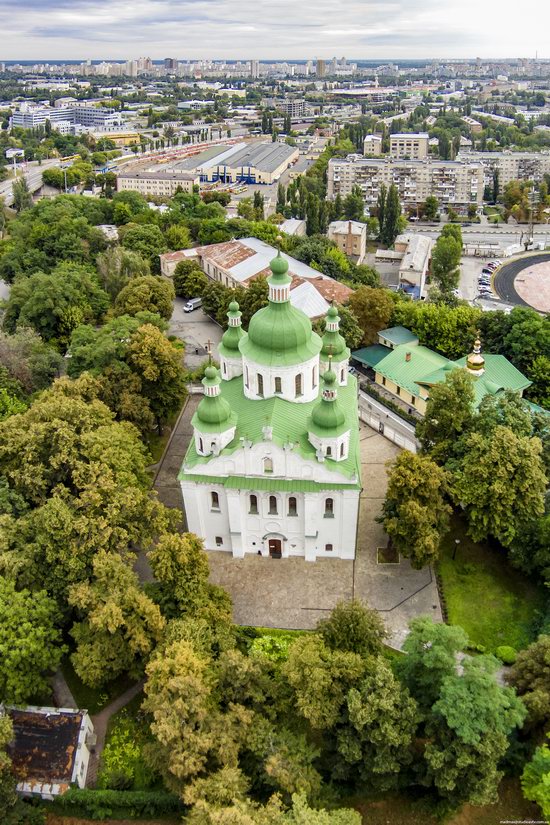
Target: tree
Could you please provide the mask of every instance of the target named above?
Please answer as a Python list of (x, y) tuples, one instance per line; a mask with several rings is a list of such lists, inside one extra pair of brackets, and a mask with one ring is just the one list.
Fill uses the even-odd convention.
[(423, 448), (436, 463), (443, 464), (455, 453), (458, 439), (470, 430), (473, 422), (474, 380), (465, 370), (456, 368), (448, 372), (443, 383), (439, 383), (431, 387), (424, 417), (416, 425), (416, 434)]
[(184, 224), (175, 224), (167, 228), (164, 235), (169, 249), (176, 250), (180, 250), (190, 248), (192, 244), (190, 233), (188, 227)]
[(15, 180), (12, 185), (13, 201), (14, 209), (19, 213), (32, 207), (33, 203), (32, 196), (29, 190), (26, 178), (22, 177)]
[(377, 332), (387, 327), (393, 311), (394, 303), (388, 290), (381, 288), (373, 288), (361, 286), (351, 296), (349, 302), (350, 309), (357, 319), (360, 327), (363, 331), (363, 339), (362, 343), (366, 346), (377, 342)]
[(438, 199), (433, 195), (429, 195), (426, 199), (423, 205), (424, 218), (429, 221), (434, 221), (438, 218), (439, 204)]
[(134, 278), (150, 275), (150, 269), (149, 262), (136, 253), (122, 247), (117, 246), (109, 248), (97, 256), (97, 269), (100, 282), (104, 290), (109, 294), (110, 298), (114, 300), (122, 289)]
[(343, 207), (344, 217), (349, 220), (360, 221), (363, 216), (365, 204), (363, 195), (360, 187), (354, 186), (349, 194), (343, 199)]
[(80, 611), (85, 618), (73, 626), (71, 633), (78, 647), (71, 657), (76, 672), (85, 684), (95, 687), (100, 686), (126, 671), (135, 677), (139, 675), (144, 664), (161, 638), (165, 623), (160, 610), (142, 590), (136, 573), (117, 555), (100, 550), (92, 561), (93, 574), (91, 579), (71, 586), (68, 597), (69, 603)]
[(550, 748), (547, 744), (543, 744), (535, 750), (532, 760), (525, 767), (521, 779), (522, 788), (525, 798), (538, 804), (545, 819), (550, 817)]
[(397, 188), (395, 184), (391, 184), (388, 190), (385, 204), (383, 225), (381, 225), (380, 233), (381, 241), (389, 247), (393, 244), (399, 232), (399, 221), (402, 209)]
[(509, 673), (508, 679), (510, 683), (521, 697), (527, 709), (529, 723), (539, 725), (546, 725), (550, 717), (550, 635), (541, 635), (528, 648), (519, 652), (517, 659)]
[(200, 296), (209, 282), (208, 278), (197, 263), (191, 260), (182, 260), (176, 266), (173, 278), (173, 283), (176, 295), (188, 298)]
[(489, 804), (496, 800), (502, 773), (497, 769), (509, 746), (508, 736), (521, 725), (525, 716), (525, 709), (511, 688), (499, 686), (494, 675), (499, 663), (494, 658), (483, 656), (474, 659), (464, 658), (462, 675), (454, 672), (444, 679), (437, 699), (425, 726), (427, 741), (424, 751), (426, 770), (423, 784), (431, 784), (450, 807), (456, 808), (466, 802), (476, 805)]
[(412, 567), (418, 569), (438, 559), (441, 540), (449, 528), (449, 517), (451, 509), (444, 499), (445, 492), (448, 486), (448, 478), (446, 472), (427, 456), (417, 455), (404, 450), (398, 456), (391, 470), (387, 491), (382, 510), (382, 522), (393, 546), (405, 557), (410, 559)]
[(540, 439), (517, 435), (507, 427), (498, 424), (489, 437), (475, 432), (468, 437), (465, 454), (453, 464), (452, 494), (455, 501), (464, 507), (469, 526), (468, 533), (476, 541), (481, 541), (491, 535), (498, 539), (506, 548), (514, 543), (535, 519), (539, 518), (544, 513), (544, 496), (546, 488), (546, 478), (541, 458), (542, 447)]
[(158, 226), (154, 225), (132, 225), (124, 233), (122, 240), (123, 247), (137, 253), (150, 262), (153, 271), (158, 272), (160, 268), (160, 264), (158, 256), (166, 251), (167, 245), (164, 237)]
[(9, 822), (11, 813), (18, 803), (18, 797), (16, 791), (16, 782), (15, 777), (12, 771), (12, 763), (6, 749), (13, 739), (13, 727), (10, 717), (3, 714), (0, 718), (0, 816), (4, 822)]
[(149, 561), (156, 579), (161, 584), (161, 603), (165, 614), (169, 613), (175, 616), (185, 613), (194, 613), (209, 600), (209, 588), (208, 579), (210, 570), (202, 539), (191, 533), (180, 534), (167, 534), (161, 537), (158, 542), (148, 555)]
[(458, 286), (459, 278), (459, 267), (462, 251), (462, 247), (454, 237), (441, 235), (438, 239), (432, 251), (431, 266), (431, 273), (434, 283), (440, 288), (443, 293), (447, 293)]
[(58, 625), (60, 617), (55, 603), (44, 590), (32, 592), (25, 590), (18, 591), (12, 581), (0, 577), (0, 646), (2, 653), (0, 660), (0, 693), (5, 703), (26, 704), (31, 697), (35, 697), (47, 690), (47, 682), (44, 673), (57, 668), (65, 649), (61, 644), (61, 635)]
[(132, 337), (128, 352), (128, 362), (131, 368), (141, 376), (144, 396), (148, 399), (160, 432), (163, 422), (179, 409), (186, 392), (183, 367), (179, 353), (159, 329), (151, 324), (145, 324), (138, 329)]
[(327, 619), (321, 620), (316, 627), (329, 649), (356, 653), (364, 657), (382, 653), (383, 643), (388, 634), (378, 612), (368, 607), (357, 600), (349, 602), (339, 602)]
[(65, 348), (72, 331), (78, 324), (101, 319), (109, 304), (108, 296), (100, 287), (95, 275), (85, 266), (65, 262), (58, 265), (52, 273), (48, 274), (40, 272), (25, 278), (19, 278), (13, 285), (6, 307), (3, 325), (8, 332), (14, 333), (18, 326), (33, 327), (45, 341), (51, 340), (61, 348)]
[(386, 184), (381, 184), (378, 195), (377, 200), (376, 214), (379, 224), (379, 232), (380, 238), (382, 241), (384, 228), (386, 213), (387, 189)]
[(457, 664), (457, 656), (467, 646), (468, 640), (463, 628), (436, 623), (430, 617), (420, 617), (412, 620), (409, 624), (410, 631), (402, 647), (405, 655), (396, 662), (396, 673), (424, 712), (428, 712), (439, 697), (444, 680), (455, 673)]
[(114, 314), (119, 315), (135, 315), (141, 312), (151, 312), (159, 315), (169, 321), (172, 314), (175, 295), (173, 286), (168, 280), (150, 275), (133, 278), (119, 293), (114, 304)]

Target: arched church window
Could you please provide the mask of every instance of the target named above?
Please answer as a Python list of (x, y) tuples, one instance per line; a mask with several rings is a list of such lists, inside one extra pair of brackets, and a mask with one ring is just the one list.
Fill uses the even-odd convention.
[(340, 379), (341, 383), (344, 383), (345, 379), (345, 369), (343, 366), (341, 370)]
[(275, 385), (275, 393), (277, 394), (281, 394), (282, 392), (282, 381), (281, 377), (275, 377), (274, 381)]
[(258, 514), (258, 502), (257, 497), (255, 494), (251, 494), (249, 498), (249, 504), (250, 508), (249, 511), (250, 514)]
[(258, 395), (263, 397), (264, 394), (263, 377), (262, 375), (258, 373), (257, 376), (257, 393)]
[(302, 383), (302, 375), (301, 373), (295, 376), (295, 396), (298, 397), (302, 395), (303, 394)]
[(288, 515), (291, 516), (296, 516), (297, 514), (297, 501), (296, 497), (291, 496), (288, 500)]
[(327, 446), (326, 449), (326, 456), (328, 457), (332, 457), (332, 448), (331, 446)]
[(203, 441), (201, 437), (199, 437), (199, 449), (201, 453), (204, 452)]
[(265, 457), (263, 460), (263, 467), (264, 473), (272, 473), (273, 471), (273, 461), (271, 457)]
[(248, 390), (249, 387), (249, 373), (248, 366), (245, 366), (245, 385)]
[(312, 375), (312, 388), (315, 389), (317, 385), (317, 367), (316, 364), (313, 368)]
[(332, 498), (328, 498), (326, 499), (325, 500), (325, 507), (324, 516), (327, 517), (333, 517), (334, 515), (334, 502)]
[(219, 495), (217, 492), (213, 491), (211, 493), (211, 509), (214, 510), (220, 510)]
[(277, 500), (276, 496), (272, 495), (270, 496), (269, 497), (269, 514), (272, 515), (276, 515), (278, 511), (277, 508)]
[(344, 457), (345, 449), (344, 443), (342, 442), (340, 446), (340, 457)]

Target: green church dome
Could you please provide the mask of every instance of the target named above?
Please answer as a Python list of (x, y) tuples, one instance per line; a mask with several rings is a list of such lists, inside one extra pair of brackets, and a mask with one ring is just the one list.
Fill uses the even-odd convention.
[[(351, 354), (349, 349), (346, 344), (345, 340), (338, 330), (340, 319), (337, 308), (332, 304), (327, 311), (326, 320), (326, 328), (322, 338), (322, 355), (326, 357), (333, 356), (339, 361), (349, 358)], [(335, 327), (329, 330), (329, 325)]]
[(331, 368), (323, 376), (323, 388), (321, 400), (317, 403), (312, 412), (309, 424), (309, 431), (313, 432), (320, 437), (328, 437), (341, 435), (348, 427), (346, 423), (344, 411), (338, 402), (336, 389), (337, 383), (337, 377)]
[[(288, 366), (308, 361), (319, 353), (322, 343), (318, 335), (312, 331), (311, 322), (304, 312), (291, 305), (288, 288), (291, 278), (287, 275), (288, 263), (280, 254), (271, 261), (270, 266), (273, 274), (268, 280), (270, 286), (270, 297), (267, 305), (255, 313), (249, 324), (247, 337), (242, 339), (239, 345), (240, 352), (250, 361), (264, 365), (273, 365)], [(285, 297), (275, 300), (271, 297), (274, 290), (280, 290)]]
[(205, 376), (202, 382), (205, 389), (205, 393), (198, 406), (193, 422), (197, 429), (205, 429), (204, 424), (208, 432), (226, 430), (231, 426), (234, 418), (231, 408), (227, 401), (220, 396), (220, 386), (221, 380), (218, 371), (212, 364), (205, 369)]
[(240, 311), (239, 305), (235, 300), (229, 304), (227, 316), (229, 320), (229, 325), (222, 337), (219, 352), (222, 357), (233, 358), (240, 356), (239, 349), (239, 341), (247, 334), (242, 330), (241, 323), (241, 318), (242, 314)]

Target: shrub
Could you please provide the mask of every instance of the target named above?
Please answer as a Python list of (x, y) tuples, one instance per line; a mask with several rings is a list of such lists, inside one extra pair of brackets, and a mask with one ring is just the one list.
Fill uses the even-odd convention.
[(517, 654), (516, 650), (512, 647), (507, 645), (503, 645), (496, 648), (495, 653), (496, 657), (505, 665), (513, 665), (517, 658)]
[(102, 789), (123, 790), (147, 790), (154, 785), (156, 778), (145, 763), (141, 753), (145, 740), (142, 726), (124, 708), (114, 720), (101, 759), (101, 766), (98, 781), (98, 788)]
[(57, 799), (55, 805), (63, 811), (74, 812), (78, 815), (87, 816), (98, 820), (110, 818), (131, 817), (150, 817), (177, 813), (183, 811), (182, 803), (176, 795), (167, 793), (163, 791), (131, 791), (95, 790), (71, 788), (68, 792)]

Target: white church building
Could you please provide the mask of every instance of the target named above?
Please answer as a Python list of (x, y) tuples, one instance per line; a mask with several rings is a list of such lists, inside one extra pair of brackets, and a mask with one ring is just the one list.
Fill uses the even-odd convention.
[(220, 371), (210, 364), (203, 379), (204, 395), (192, 420), (194, 433), (179, 475), (189, 530), (204, 539), (206, 549), (226, 551), (241, 559), (248, 553), (279, 558), (298, 556), (310, 561), (325, 557), (354, 559), (361, 483), (356, 379), (348, 371), (350, 352), (339, 332), (339, 319), (336, 307), (329, 307), (323, 338), (314, 333), (309, 318), (290, 303), (290, 283), (287, 261), (279, 254), (270, 264), (269, 303), (253, 315), (247, 333), (243, 331), (238, 303), (231, 303), (228, 314), (229, 324), (219, 348)]

